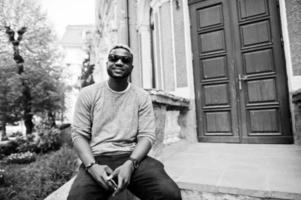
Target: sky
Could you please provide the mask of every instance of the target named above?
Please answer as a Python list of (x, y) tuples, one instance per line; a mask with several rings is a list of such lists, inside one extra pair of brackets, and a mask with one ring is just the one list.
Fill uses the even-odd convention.
[(42, 9), (46, 11), (49, 18), (49, 20), (53, 25), (57, 33), (59, 38), (61, 38), (67, 25), (74, 25), (93, 24), (95, 19), (95, 10), (94, 3), (95, 5), (95, 0), (40, 0), (42, 5)]

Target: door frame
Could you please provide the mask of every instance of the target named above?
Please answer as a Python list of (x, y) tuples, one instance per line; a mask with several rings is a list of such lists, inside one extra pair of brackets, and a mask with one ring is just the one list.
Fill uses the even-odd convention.
[(278, 14), (280, 18), (280, 24), (282, 37), (283, 47), (284, 60), (286, 68), (287, 85), (288, 89), (289, 109), (291, 117), (291, 128), (293, 136), (293, 138), (296, 134), (296, 123), (294, 113), (294, 105), (292, 100), (293, 86), (292, 88), (293, 80), (293, 69), (291, 52), (289, 39), (288, 26), (288, 22), (287, 17), (285, 0), (277, 0), (278, 4)]

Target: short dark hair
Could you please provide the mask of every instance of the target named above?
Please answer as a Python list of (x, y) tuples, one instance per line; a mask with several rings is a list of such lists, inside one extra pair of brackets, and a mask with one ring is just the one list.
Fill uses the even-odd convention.
[(117, 44), (115, 45), (110, 49), (108, 54), (109, 54), (115, 49), (119, 49), (120, 48), (124, 49), (129, 52), (132, 58), (133, 58), (133, 54), (131, 49), (129, 49), (131, 48), (126, 45), (122, 44)]

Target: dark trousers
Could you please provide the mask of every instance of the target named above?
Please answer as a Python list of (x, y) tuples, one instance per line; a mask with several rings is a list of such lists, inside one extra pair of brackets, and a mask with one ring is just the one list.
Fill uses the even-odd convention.
[[(131, 177), (131, 181), (127, 188), (131, 192), (142, 200), (181, 200), (181, 196), (180, 191), (178, 187), (174, 181), (168, 176), (164, 169), (163, 164), (159, 161), (153, 158), (147, 156), (146, 158), (142, 160), (139, 167), (133, 173)], [(84, 168), (82, 164), (79, 171), (79, 172), (73, 184), (69, 193), (68, 200), (106, 200), (112, 195), (112, 191), (108, 191), (101, 187)], [(103, 165), (107, 165), (113, 170), (122, 164), (128, 159), (129, 155), (121, 155), (117, 156), (102, 156), (96, 157), (96, 163)]]

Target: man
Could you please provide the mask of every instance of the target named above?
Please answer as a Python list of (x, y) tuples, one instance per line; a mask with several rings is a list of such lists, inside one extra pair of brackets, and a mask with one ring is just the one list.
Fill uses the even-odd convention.
[(68, 198), (68, 200), (103, 200), (115, 195), (126, 188), (142, 200), (181, 200), (180, 190), (175, 183), (166, 173), (162, 163), (147, 155), (155, 139), (155, 123), (152, 105), (150, 97), (147, 92), (128, 82), (128, 78), (132, 71), (133, 54), (127, 46), (121, 45), (116, 45), (109, 52), (107, 64), (107, 70), (109, 77), (108, 81), (83, 88), (80, 93), (76, 104), (73, 124), (72, 125), (72, 136), (74, 147), (78, 155), (82, 162), (77, 176), (71, 188)]

